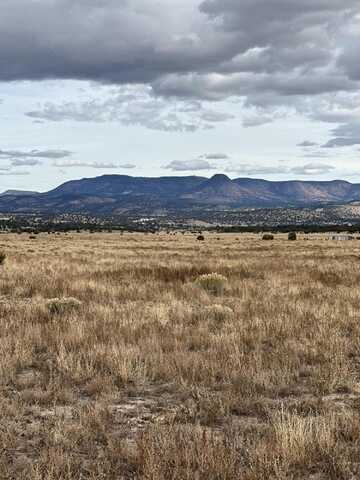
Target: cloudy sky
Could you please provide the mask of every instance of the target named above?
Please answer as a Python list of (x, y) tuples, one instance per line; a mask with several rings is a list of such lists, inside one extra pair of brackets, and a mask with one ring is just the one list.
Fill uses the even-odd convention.
[(360, 151), (360, 0), (24, 0), (0, 0), (0, 189), (17, 188), (47, 190), (69, 179), (94, 176), (110, 173), (153, 176), (164, 175), (212, 175), (219, 172), (235, 177), (246, 176), (273, 179), (346, 179), (360, 183), (358, 162)]

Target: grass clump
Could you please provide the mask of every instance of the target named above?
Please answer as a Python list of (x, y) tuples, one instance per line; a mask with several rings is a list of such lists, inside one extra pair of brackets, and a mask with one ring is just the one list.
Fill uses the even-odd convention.
[(234, 313), (232, 309), (229, 307), (222, 305), (218, 304), (214, 304), (205, 308), (205, 313), (206, 317), (216, 322), (217, 323), (221, 323), (233, 317)]
[(218, 438), (200, 427), (182, 426), (167, 428), (156, 426), (141, 436), (138, 445), (140, 453), (142, 478), (150, 480), (164, 479), (181, 480), (189, 480), (195, 478), (201, 480), (215, 479), (230, 480), (239, 479), (241, 470), (240, 457), (237, 453), (236, 439), (230, 437)]
[(54, 315), (59, 315), (69, 313), (73, 311), (78, 311), (82, 305), (82, 302), (75, 298), (71, 297), (66, 297), (64, 298), (56, 298), (50, 299), (46, 302), (47, 308), (50, 313)]
[(218, 296), (223, 294), (225, 290), (226, 285), (228, 281), (226, 277), (220, 274), (216, 273), (211, 273), (209, 274), (201, 275), (196, 279), (195, 284), (210, 293)]

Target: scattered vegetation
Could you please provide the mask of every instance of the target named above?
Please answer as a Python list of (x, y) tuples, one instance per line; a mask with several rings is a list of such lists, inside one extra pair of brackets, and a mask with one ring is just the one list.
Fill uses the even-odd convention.
[(214, 320), (218, 323), (220, 323), (228, 319), (233, 318), (234, 313), (232, 309), (230, 307), (218, 304), (214, 304), (207, 307), (205, 307), (205, 313), (207, 317)]
[(79, 310), (82, 305), (82, 302), (75, 298), (70, 297), (68, 298), (54, 298), (47, 300), (46, 304), (48, 309), (50, 313), (56, 315), (70, 313)]
[(265, 234), (262, 236), (262, 240), (269, 241), (275, 240), (274, 239), (274, 235), (270, 234)]
[(39, 235), (35, 248), (28, 235), (1, 235), (0, 249), (7, 254), (6, 268), (1, 269), (0, 296), (0, 480), (210, 480), (352, 480), (360, 477), (360, 371), (359, 272), (360, 242), (328, 242), (325, 236), (298, 235), (296, 245), (288, 241), (288, 234), (279, 234), (270, 245), (258, 235), (206, 235), (206, 244), (199, 246), (195, 235), (91, 234)]
[(227, 282), (227, 278), (223, 275), (216, 273), (212, 273), (208, 274), (202, 275), (197, 278), (195, 283), (197, 285), (211, 294), (220, 296), (224, 293)]

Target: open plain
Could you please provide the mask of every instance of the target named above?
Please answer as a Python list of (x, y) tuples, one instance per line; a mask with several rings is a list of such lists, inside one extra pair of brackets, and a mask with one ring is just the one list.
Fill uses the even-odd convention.
[(205, 242), (196, 241), (196, 235), (78, 234), (61, 235), (1, 235), (0, 248), (7, 255), (0, 272), (0, 480), (84, 480), (117, 479), (175, 480), (360, 479), (360, 241), (334, 242), (323, 236), (302, 236), (292, 243), (279, 234), (274, 241), (264, 242), (259, 235), (205, 235)]

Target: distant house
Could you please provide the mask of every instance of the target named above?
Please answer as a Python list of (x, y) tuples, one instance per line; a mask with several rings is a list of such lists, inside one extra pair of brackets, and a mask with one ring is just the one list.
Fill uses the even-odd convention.
[(344, 234), (334, 234), (329, 237), (329, 240), (340, 241), (345, 241), (354, 240), (354, 238), (352, 235)]

